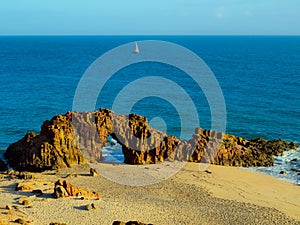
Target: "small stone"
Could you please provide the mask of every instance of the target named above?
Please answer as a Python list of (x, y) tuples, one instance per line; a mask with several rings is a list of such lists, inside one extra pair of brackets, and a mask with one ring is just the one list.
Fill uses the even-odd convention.
[(42, 190), (38, 189), (36, 189), (31, 192), (33, 193), (38, 197), (43, 195), (44, 194)]
[(285, 171), (280, 171), (279, 175), (280, 174), (285, 175), (288, 173)]
[(54, 222), (52, 222), (48, 225), (68, 225), (66, 223)]
[(68, 192), (66, 190), (63, 186), (57, 186), (56, 188), (55, 186), (54, 192), (54, 196), (57, 198), (64, 198), (69, 196)]
[(89, 205), (86, 205), (86, 210), (90, 211), (90, 210), (94, 209), (93, 208), (91, 204), (87, 204)]
[(5, 208), (8, 210), (12, 210), (12, 206), (8, 205), (7, 204)]
[(93, 209), (98, 209), (99, 207), (93, 203), (91, 205)]
[(77, 174), (71, 174), (73, 173), (69, 174), (64, 178), (70, 178), (77, 177)]
[(26, 172), (20, 172), (19, 176), (17, 177), (20, 179), (29, 180), (34, 178), (34, 176), (33, 175)]
[(94, 210), (98, 209), (98, 206), (97, 206), (93, 203), (86, 205), (86, 210), (90, 211), (91, 210), (96, 209)]
[(24, 200), (21, 202), (23, 203), (21, 204), (26, 206), (30, 204), (30, 201), (28, 200)]
[(212, 172), (208, 170), (205, 170), (206, 173), (211, 174), (212, 174)]
[(8, 170), (7, 173), (9, 175), (15, 175), (15, 171), (13, 170)]
[(23, 219), (19, 218), (17, 219), (13, 222), (20, 224), (26, 224), (26, 221)]
[(112, 225), (154, 225), (152, 224), (148, 224), (137, 221), (130, 221), (126, 222), (118, 221), (114, 221)]
[(114, 221), (112, 225), (126, 225), (126, 223), (121, 221)]
[(100, 175), (98, 173), (95, 169), (91, 168), (90, 169), (90, 175), (94, 177)]

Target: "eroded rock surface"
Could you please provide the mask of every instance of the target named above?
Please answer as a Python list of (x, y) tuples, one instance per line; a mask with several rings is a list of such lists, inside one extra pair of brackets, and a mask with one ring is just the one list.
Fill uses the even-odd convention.
[(59, 180), (55, 183), (54, 192), (53, 194), (55, 198), (75, 197), (93, 198), (100, 199), (101, 197), (99, 193), (89, 191), (79, 187), (77, 187), (65, 180)]
[(48, 169), (62, 168), (69, 167), (73, 165), (85, 163), (82, 153), (79, 150), (69, 116), (70, 112), (65, 115), (58, 115), (54, 117), (49, 121), (45, 121), (42, 126), (40, 135), (32, 132), (29, 132), (19, 141), (10, 145), (5, 153), (5, 157), (6, 157), (10, 166), (17, 170), (21, 171), (25, 170), (30, 171), (42, 171)]
[(42, 170), (67, 167), (88, 162), (98, 162), (102, 160), (102, 149), (106, 144), (108, 136), (112, 136), (121, 145), (126, 164), (137, 164), (158, 163), (167, 160), (171, 161), (175, 160), (197, 162), (205, 162), (219, 165), (238, 166), (271, 166), (274, 162), (273, 155), (280, 155), (287, 150), (295, 149), (297, 145), (293, 143), (280, 140), (267, 141), (260, 138), (251, 140), (246, 140), (236, 136), (215, 131), (207, 130), (196, 128), (194, 133), (190, 140), (181, 140), (174, 136), (168, 135), (149, 126), (147, 118), (136, 114), (124, 115), (115, 115), (111, 110), (102, 108), (98, 111), (81, 113), (75, 112), (69, 112), (64, 115), (57, 115), (50, 120), (43, 123), (40, 134), (29, 132), (19, 141), (10, 145), (5, 154), (10, 166), (17, 170), (42, 171)]
[(174, 159), (174, 153), (176, 146), (180, 140), (174, 136), (170, 136), (149, 126), (147, 118), (136, 114), (130, 114), (129, 116), (119, 115), (116, 116), (113, 121), (113, 133), (112, 135), (118, 142), (122, 147), (122, 149), (125, 159), (125, 163), (132, 164), (137, 164), (154, 163), (161, 162), (168, 158), (171, 160)]

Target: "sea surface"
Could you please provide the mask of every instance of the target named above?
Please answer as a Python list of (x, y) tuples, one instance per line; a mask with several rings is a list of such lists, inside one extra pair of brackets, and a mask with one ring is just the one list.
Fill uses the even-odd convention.
[[(269, 140), (274, 139), (281, 139), (300, 143), (300, 36), (42, 36), (0, 36), (0, 151), (5, 151), (9, 144), (21, 139), (28, 130), (39, 132), (43, 121), (50, 119), (57, 114), (63, 114), (72, 109), (73, 101), (77, 85), (86, 70), (95, 60), (106, 52), (123, 44), (131, 42), (146, 40), (160, 40), (176, 43), (192, 51), (202, 58), (212, 71), (218, 82), (223, 93), (226, 105), (226, 132), (248, 139), (262, 137)], [(95, 109), (102, 107), (112, 108), (113, 103), (117, 96), (124, 87), (137, 79), (148, 76), (158, 74), (179, 84), (188, 94), (196, 106), (201, 126), (206, 129), (211, 129), (211, 113), (209, 105), (204, 93), (187, 74), (175, 67), (157, 62), (144, 62), (128, 66), (115, 73), (105, 85), (101, 91)], [(130, 112), (141, 114), (147, 117), (154, 127), (162, 129), (169, 134), (180, 136), (181, 132), (180, 118), (174, 105), (162, 98), (150, 96), (137, 102)], [(281, 179), (300, 184), (300, 151), (294, 151), (277, 158), (275, 167), (251, 169), (257, 172), (266, 173)], [(119, 145), (111, 145), (103, 152), (108, 161), (123, 161)], [(280, 171), (287, 171), (285, 175), (280, 174)]]

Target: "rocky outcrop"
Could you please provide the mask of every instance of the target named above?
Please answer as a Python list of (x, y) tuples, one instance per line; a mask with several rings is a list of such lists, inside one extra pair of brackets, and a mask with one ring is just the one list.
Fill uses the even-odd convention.
[(65, 180), (59, 180), (55, 183), (54, 192), (53, 194), (55, 198), (75, 197), (92, 198), (100, 199), (101, 198), (99, 193), (89, 191), (79, 187), (74, 186), (70, 183)]
[[(174, 160), (208, 163), (219, 165), (232, 166), (241, 166), (245, 167), (256, 166), (272, 166), (274, 162), (274, 155), (281, 155), (285, 151), (297, 148), (296, 144), (279, 140), (266, 141), (266, 140), (260, 138), (258, 139), (248, 140), (232, 135), (214, 131), (197, 128), (191, 140), (179, 140), (171, 136), (166, 136), (160, 140), (161, 142), (155, 150), (155, 158), (160, 159), (157, 161)], [(123, 147), (123, 150), (125, 158), (125, 162), (134, 164), (151, 163), (155, 163), (157, 162), (143, 156), (151, 154), (152, 149), (147, 152), (143, 152), (142, 149), (138, 150), (134, 150)]]
[[(6, 157), (10, 166), (19, 171), (41, 171), (51, 169), (63, 168), (86, 163), (85, 158), (93, 162), (101, 160), (102, 156), (101, 151), (102, 147), (105, 146), (108, 135), (112, 133), (112, 125), (113, 111), (106, 109), (101, 109), (97, 111), (86, 113), (68, 112), (64, 115), (57, 115), (49, 121), (48, 120), (43, 123), (40, 134), (29, 132), (19, 141), (10, 145), (5, 153), (5, 157)], [(80, 149), (84, 149), (84, 151), (80, 151)]]
[(134, 114), (130, 114), (129, 116), (118, 115), (114, 118), (113, 123), (113, 131), (112, 135), (118, 142), (122, 146), (122, 150), (125, 158), (125, 163), (132, 164), (137, 164), (154, 163), (161, 162), (168, 158), (174, 159), (174, 153), (176, 146), (180, 140), (174, 136), (170, 136), (149, 126), (147, 118), (139, 115)]
[(80, 113), (76, 112), (70, 113), (71, 120), (72, 118), (72, 123), (77, 139), (79, 145), (79, 149), (84, 149), (83, 153), (86, 159), (87, 159), (91, 162), (101, 161), (102, 157), (102, 147), (106, 145), (106, 141), (108, 136), (113, 132), (113, 123), (112, 121), (114, 113), (110, 110), (101, 108), (99, 111), (97, 111), (86, 113)]
[(5, 164), (3, 160), (0, 159), (0, 171), (6, 171), (8, 168), (6, 164)]
[(107, 139), (110, 135), (121, 145), (126, 164), (137, 164), (158, 163), (167, 160), (171, 161), (176, 160), (196, 162), (203, 162), (221, 165), (236, 166), (268, 166), (273, 165), (274, 160), (273, 155), (281, 155), (283, 151), (297, 148), (296, 144), (280, 140), (266, 141), (262, 139), (245, 140), (245, 139), (224, 133), (196, 128), (195, 132), (190, 140), (181, 140), (174, 136), (168, 135), (149, 126), (147, 118), (136, 114), (124, 115), (114, 115), (113, 111), (102, 108), (98, 111), (82, 113), (74, 112), (69, 112), (64, 115), (57, 115), (50, 120), (43, 123), (40, 134), (29, 132), (19, 141), (10, 145), (5, 154), (10, 166), (17, 170), (39, 171), (49, 169), (69, 167), (73, 165), (81, 164), (87, 162), (97, 162), (102, 160), (102, 149), (106, 144)]
[[(175, 137), (167, 135), (148, 127), (148, 123), (146, 119), (132, 115), (129, 119), (130, 132), (139, 131), (132, 139), (132, 134), (124, 134), (122, 148), (125, 158), (125, 163), (134, 164), (156, 163), (166, 160), (174, 160), (209, 163), (218, 165), (250, 167), (251, 166), (272, 166), (274, 162), (274, 155), (280, 155), (284, 152), (298, 147), (295, 143), (278, 140), (267, 141), (263, 139), (246, 140), (236, 136), (219, 132), (197, 128), (191, 140), (180, 140)], [(127, 140), (129, 143), (138, 136), (138, 141), (134, 141), (133, 147), (128, 147)], [(133, 117), (138, 123), (134, 123), (130, 122)], [(144, 129), (136, 128), (136, 124), (138, 124)], [(151, 135), (157, 138), (151, 139)], [(124, 137), (130, 137), (125, 141)], [(144, 139), (148, 141), (143, 142)]]
[(42, 126), (40, 135), (32, 132), (29, 132), (19, 141), (10, 145), (5, 153), (5, 156), (10, 166), (17, 170), (22, 171), (24, 170), (29, 171), (42, 171), (47, 169), (51, 169), (69, 167), (73, 165), (85, 163), (82, 153), (79, 150), (78, 146), (71, 123), (70, 116), (71, 112), (64, 115), (58, 115), (54, 117), (49, 121), (45, 121)]

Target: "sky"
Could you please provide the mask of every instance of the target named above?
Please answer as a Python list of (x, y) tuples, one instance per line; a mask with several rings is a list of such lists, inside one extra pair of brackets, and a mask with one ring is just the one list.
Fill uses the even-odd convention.
[(300, 0), (178, 0), (62, 0), (0, 0), (0, 35), (300, 35)]

